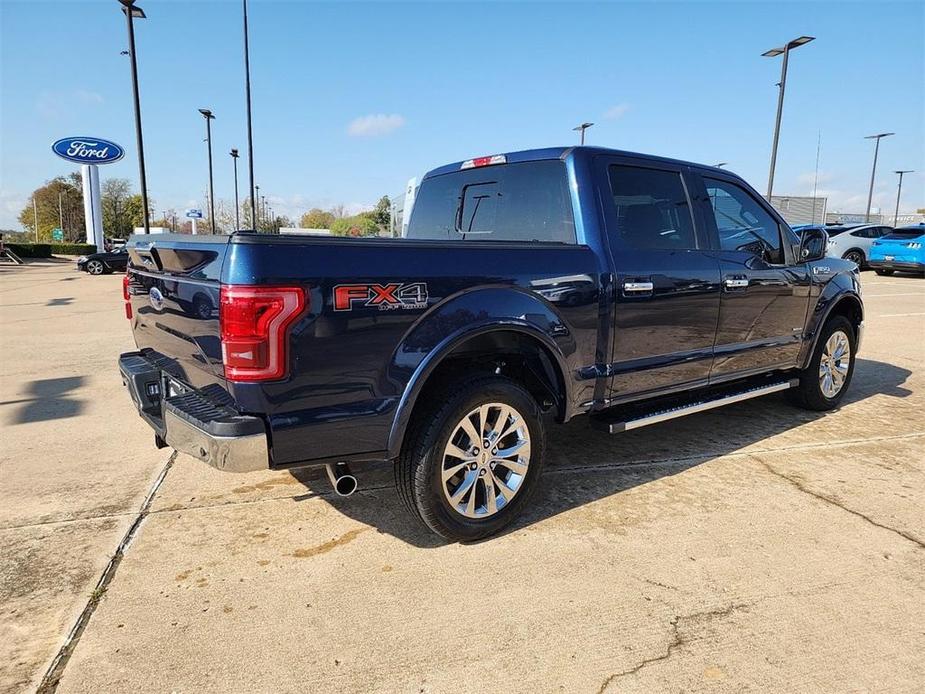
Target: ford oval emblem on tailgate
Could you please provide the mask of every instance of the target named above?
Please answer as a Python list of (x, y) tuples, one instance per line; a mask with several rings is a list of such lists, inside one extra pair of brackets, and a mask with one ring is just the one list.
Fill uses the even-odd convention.
[(164, 306), (164, 298), (161, 292), (155, 286), (149, 290), (149, 301), (152, 307), (157, 311), (163, 310)]

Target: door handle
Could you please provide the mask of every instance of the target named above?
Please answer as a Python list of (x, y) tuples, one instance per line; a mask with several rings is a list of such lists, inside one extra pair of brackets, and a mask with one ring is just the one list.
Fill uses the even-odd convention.
[(727, 290), (743, 290), (748, 288), (750, 279), (742, 277), (726, 277), (724, 280), (724, 285)]
[(624, 294), (633, 294), (652, 293), (654, 289), (654, 284), (650, 281), (625, 281), (622, 286)]

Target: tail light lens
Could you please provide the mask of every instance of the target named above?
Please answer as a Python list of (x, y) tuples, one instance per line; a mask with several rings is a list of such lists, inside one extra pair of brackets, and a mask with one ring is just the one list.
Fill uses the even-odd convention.
[(300, 287), (281, 287), (222, 285), (220, 297), (220, 324), (223, 360), (226, 378), (233, 381), (246, 382), (276, 380), (285, 376), (287, 368), (287, 352), (286, 348), (288, 329), (306, 307), (305, 295)]
[(130, 285), (130, 278), (127, 272), (123, 277), (122, 284), (124, 304), (125, 315), (127, 319), (131, 320), (133, 316), (131, 301), (131, 296), (129, 287)]

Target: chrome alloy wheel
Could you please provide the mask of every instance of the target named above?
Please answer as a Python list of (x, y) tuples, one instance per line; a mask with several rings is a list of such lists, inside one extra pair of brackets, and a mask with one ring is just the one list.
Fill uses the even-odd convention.
[(99, 275), (103, 274), (104, 269), (103, 262), (96, 260), (92, 260), (88, 262), (86, 267), (89, 274), (95, 275)]
[(524, 417), (511, 406), (501, 403), (488, 403), (474, 409), (464, 416), (453, 430), (444, 451), (441, 469), (443, 492), (451, 507), (458, 513), (468, 518), (483, 519), (494, 515), (508, 504), (517, 494), (526, 476), (530, 460), (530, 433)]
[(850, 343), (847, 335), (842, 330), (835, 330), (826, 341), (821, 357), (819, 371), (819, 381), (822, 394), (828, 399), (834, 398), (840, 391), (844, 385), (849, 370), (851, 355)]

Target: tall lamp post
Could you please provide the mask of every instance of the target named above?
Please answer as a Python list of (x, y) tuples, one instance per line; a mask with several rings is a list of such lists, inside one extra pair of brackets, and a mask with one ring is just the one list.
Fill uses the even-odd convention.
[(255, 185), (256, 193), (256, 200), (252, 199), (252, 218), (254, 222), (254, 226), (255, 230), (259, 230), (259, 214), (260, 209), (259, 204), (259, 192), (260, 188), (259, 185)]
[(580, 145), (585, 145), (585, 131), (589, 128), (595, 124), (591, 122), (584, 122), (572, 129), (580, 133)]
[(894, 215), (894, 228), (897, 224), (898, 218), (898, 214), (900, 203), (903, 176), (908, 173), (912, 173), (914, 170), (898, 170), (893, 172), (899, 175), (897, 195), (896, 204)]
[(123, 5), (122, 10), (126, 16), (132, 81), (136, 137), (138, 153), (140, 185), (142, 200), (144, 233), (148, 235), (150, 231), (143, 142), (137, 69), (136, 53), (133, 22), (134, 18), (144, 19), (146, 16), (143, 10), (135, 4), (135, 0), (118, 0)]
[(246, 109), (248, 155), (249, 181), (251, 216), (256, 231), (257, 226), (256, 219), (256, 200), (254, 174), (252, 123), (251, 86), (250, 75), (247, 0), (242, 0), (243, 6), (243, 24), (244, 46), (245, 74)]
[(238, 174), (237, 165), (237, 160), (239, 157), (239, 153), (237, 148), (232, 148), (229, 155), (233, 158), (234, 176), (235, 204), (235, 230), (240, 229), (239, 210)]
[(875, 139), (875, 149), (872, 168), (866, 212), (864, 221), (869, 222), (870, 218), (870, 211), (872, 203), (872, 196), (875, 178), (876, 168), (878, 156), (880, 140), (885, 137), (894, 135), (896, 133), (888, 132), (867, 136), (863, 139)]
[(783, 54), (780, 83), (778, 83), (779, 92), (773, 141), (767, 192), (767, 198), (770, 202), (772, 193), (778, 148), (780, 128), (787, 75), (789, 52), (793, 49), (811, 42), (816, 37), (801, 36), (780, 47), (769, 50), (762, 54), (763, 57), (774, 57)]
[(211, 120), (215, 118), (214, 114), (208, 109), (199, 109), (199, 111), (203, 116), (206, 122), (206, 138), (208, 153), (209, 181), (210, 228), (212, 233), (215, 234), (215, 215), (214, 200), (213, 177), (212, 151), (211, 142)]

